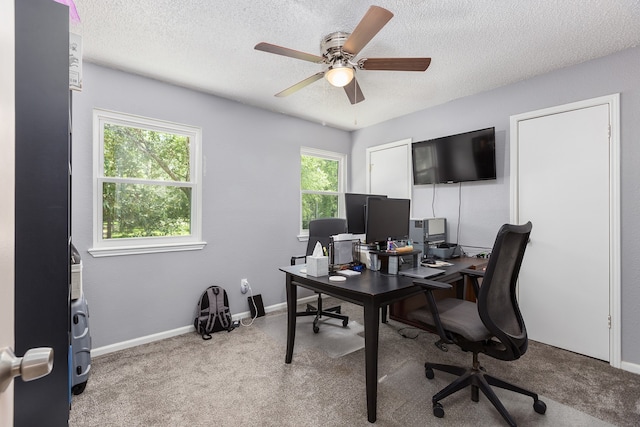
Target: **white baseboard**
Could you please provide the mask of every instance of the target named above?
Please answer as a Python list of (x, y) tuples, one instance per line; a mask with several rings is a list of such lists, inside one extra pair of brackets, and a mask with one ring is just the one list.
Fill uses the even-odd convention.
[[(161, 340), (196, 331), (193, 325), (190, 325), (166, 331), (133, 339), (109, 345), (96, 348), (91, 350), (91, 356), (95, 357), (111, 353), (133, 347)], [(265, 307), (265, 313), (286, 309), (287, 304), (284, 302)], [(238, 320), (250, 317), (250, 311), (246, 311), (231, 316), (233, 320)], [(298, 300), (298, 304), (305, 304), (314, 301), (317, 297), (315, 294)]]
[(622, 361), (620, 365), (620, 368), (626, 371), (628, 371), (636, 374), (640, 374), (640, 364), (638, 364), (627, 362)]
[(146, 336), (101, 347), (91, 350), (91, 356), (95, 357), (121, 350), (169, 338), (194, 331), (194, 325), (183, 327)]

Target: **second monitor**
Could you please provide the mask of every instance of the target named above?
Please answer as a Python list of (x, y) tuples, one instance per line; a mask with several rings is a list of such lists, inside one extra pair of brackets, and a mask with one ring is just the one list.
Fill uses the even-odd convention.
[(371, 244), (385, 242), (389, 239), (394, 240), (400, 240), (407, 239), (409, 235), (410, 199), (374, 198), (369, 198), (368, 202), (366, 220), (366, 243)]
[(366, 230), (366, 217), (368, 198), (386, 198), (386, 195), (377, 195), (353, 193), (345, 193), (345, 199), (346, 215), (348, 232), (352, 234), (365, 234)]

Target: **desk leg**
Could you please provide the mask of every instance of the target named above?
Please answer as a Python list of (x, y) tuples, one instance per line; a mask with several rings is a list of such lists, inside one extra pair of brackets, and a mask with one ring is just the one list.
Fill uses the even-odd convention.
[(467, 280), (463, 277), (464, 278), (460, 279), (453, 284), (456, 288), (456, 298), (459, 299), (466, 299), (467, 292), (466, 289), (466, 284)]
[(293, 284), (291, 275), (287, 273), (286, 278), (287, 313), (287, 345), (286, 350), (285, 363), (290, 364), (292, 361), (296, 327), (296, 315), (297, 293), (297, 286)]
[(377, 397), (378, 356), (379, 312), (380, 306), (371, 301), (366, 301), (364, 307), (365, 346), (366, 384), (367, 405), (368, 421), (372, 423), (376, 421)]

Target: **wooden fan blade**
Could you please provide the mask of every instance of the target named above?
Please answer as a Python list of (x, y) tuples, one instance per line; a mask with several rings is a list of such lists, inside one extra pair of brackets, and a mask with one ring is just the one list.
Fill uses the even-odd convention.
[(320, 79), (324, 76), (324, 70), (323, 72), (319, 72), (305, 79), (286, 89), (280, 92), (275, 95), (277, 97), (284, 97), (289, 95), (299, 90)]
[(299, 51), (275, 45), (263, 42), (256, 44), (254, 49), (270, 53), (276, 54), (293, 58), (307, 61), (317, 63), (321, 63), (325, 60), (323, 57)]
[(361, 102), (365, 99), (363, 94), (355, 77), (354, 77), (348, 85), (344, 86), (345, 92), (349, 99), (352, 105)]
[(344, 51), (356, 56), (368, 43), (386, 24), (393, 16), (393, 13), (385, 9), (378, 6), (371, 6), (365, 15), (348, 38), (343, 47)]
[(429, 66), (431, 62), (431, 58), (368, 58), (359, 61), (359, 67), (364, 70), (379, 70), (402, 71), (425, 71)]

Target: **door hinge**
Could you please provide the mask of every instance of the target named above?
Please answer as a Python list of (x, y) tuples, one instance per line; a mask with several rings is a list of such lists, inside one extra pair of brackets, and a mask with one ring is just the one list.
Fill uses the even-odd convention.
[(608, 320), (608, 328), (611, 329), (611, 315), (609, 315), (607, 316)]

